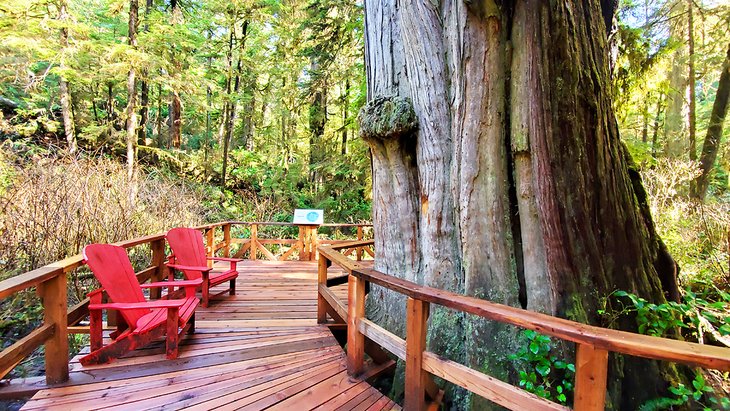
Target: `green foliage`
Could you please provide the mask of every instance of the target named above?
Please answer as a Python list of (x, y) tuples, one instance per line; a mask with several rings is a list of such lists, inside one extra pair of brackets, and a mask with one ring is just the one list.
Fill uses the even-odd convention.
[(521, 333), (524, 343), (517, 353), (509, 355), (508, 358), (516, 362), (519, 370), (519, 385), (527, 391), (547, 399), (566, 405), (572, 402), (573, 382), (575, 371), (575, 365), (564, 361), (558, 358), (554, 351), (554, 345), (549, 337), (532, 330), (525, 330)]
[(693, 409), (701, 409), (704, 411), (711, 411), (730, 410), (730, 400), (727, 396), (719, 397), (715, 395), (715, 389), (708, 385), (700, 371), (696, 371), (695, 377), (692, 381), (692, 386), (688, 387), (681, 383), (669, 388), (671, 396), (659, 398), (648, 401), (640, 406), (639, 411), (651, 411), (672, 409), (675, 406), (689, 406)]
[(695, 341), (703, 341), (708, 338), (724, 337), (730, 335), (730, 293), (724, 291), (711, 284), (705, 283), (697, 286), (697, 293), (687, 289), (683, 295), (683, 301), (678, 303), (671, 301), (660, 304), (652, 303), (643, 298), (621, 290), (615, 291), (611, 294), (619, 303), (620, 309), (610, 313), (604, 310), (600, 313), (607, 316), (609, 324), (614, 322), (621, 315), (635, 315), (636, 321), (639, 333), (660, 337), (665, 337), (669, 336), (678, 329), (684, 329), (683, 335), (692, 337)]

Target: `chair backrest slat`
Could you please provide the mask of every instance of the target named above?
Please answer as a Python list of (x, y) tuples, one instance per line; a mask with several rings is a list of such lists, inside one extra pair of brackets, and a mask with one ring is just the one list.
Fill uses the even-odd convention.
[[(115, 303), (134, 303), (146, 301), (125, 249), (121, 247), (107, 244), (90, 244), (84, 248), (83, 255), (88, 265), (105, 290), (111, 301)], [(140, 317), (149, 313), (150, 309), (121, 310), (120, 312), (129, 326), (133, 329)]]
[[(171, 229), (166, 235), (168, 243), (175, 257), (175, 262), (181, 265), (201, 267), (207, 266), (207, 257), (202, 234), (199, 230), (181, 227)], [(187, 279), (193, 280), (201, 278), (202, 274), (197, 271), (186, 271), (184, 273)]]

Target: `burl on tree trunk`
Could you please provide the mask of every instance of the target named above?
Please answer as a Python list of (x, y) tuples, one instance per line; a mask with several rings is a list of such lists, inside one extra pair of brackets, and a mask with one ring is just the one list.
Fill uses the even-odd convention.
[[(601, 326), (601, 301), (616, 289), (627, 290), (657, 303), (678, 298), (675, 264), (656, 233), (638, 172), (621, 142), (611, 106), (606, 26), (612, 19), (604, 17), (599, 0), (552, 2), (526, 1), (497, 3), (489, 1), (366, 0), (366, 65), (369, 101), (359, 118), (363, 137), (370, 145), (373, 158), (373, 208), (377, 254), (376, 269), (423, 284)], [(501, 379), (515, 382), (516, 373), (508, 355), (517, 351), (519, 329), (435, 309), (430, 320), (429, 349)], [(664, 395), (667, 379), (677, 375), (672, 366), (628, 358), (611, 360), (609, 408), (632, 409), (646, 400)], [(401, 297), (375, 286), (368, 298), (368, 315), (397, 333), (402, 331), (406, 305)], [(477, 398), (456, 397), (453, 402), (464, 408), (482, 409), (492, 406)], [(635, 331), (634, 319), (626, 318), (612, 326)], [(572, 362), (571, 346), (562, 348)]]

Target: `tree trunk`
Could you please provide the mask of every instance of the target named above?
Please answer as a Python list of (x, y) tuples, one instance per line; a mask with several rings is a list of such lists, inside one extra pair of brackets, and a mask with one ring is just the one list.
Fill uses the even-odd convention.
[(182, 123), (181, 114), (182, 109), (180, 96), (177, 91), (173, 91), (171, 96), (170, 113), (170, 139), (172, 147), (180, 149), (181, 145), (181, 127)]
[[(59, 83), (60, 100), (64, 127), (64, 132), (68, 147), (69, 154), (74, 154), (77, 150), (77, 143), (75, 133), (74, 117), (72, 110), (72, 99), (68, 81), (62, 73)], [(68, 28), (66, 25), (69, 19), (66, 0), (60, 0), (58, 5), (59, 9), (58, 20), (62, 26), (60, 30), (61, 55), (60, 60), (60, 69), (66, 69), (64, 52), (68, 47)]]
[(724, 122), (728, 106), (728, 99), (730, 95), (730, 44), (724, 61), (712, 111), (706, 137), (702, 148), (702, 152), (700, 160), (701, 174), (696, 178), (693, 195), (694, 199), (703, 200), (705, 198), (717, 155), (720, 146)]
[(163, 120), (162, 113), (162, 105), (163, 97), (162, 85), (158, 85), (157, 111), (156, 114), (156, 125), (155, 130), (158, 147), (165, 147), (169, 148), (168, 144), (165, 143), (165, 139), (162, 133), (162, 124)]
[[(247, 37), (248, 23), (246, 19), (242, 24), (242, 34), (240, 41), (238, 52), (238, 56), (235, 73), (235, 79), (233, 79), (233, 66), (232, 62), (233, 56), (233, 44), (236, 39), (235, 32), (235, 19), (231, 25), (231, 32), (229, 37), (228, 60), (227, 58), (228, 74), (226, 84), (226, 89), (227, 99), (224, 119), (223, 150), (222, 179), (222, 187), (226, 186), (228, 158), (237, 112), (238, 93), (240, 88), (242, 69), (242, 60), (244, 56), (245, 42)], [(235, 83), (231, 91), (231, 83)]]
[[(174, 148), (181, 148), (182, 137), (181, 134), (182, 118), (181, 120), (182, 111), (180, 95), (176, 89), (171, 92), (170, 117), (170, 139), (171, 143)], [(172, 11), (171, 22), (174, 25), (182, 21), (182, 12), (178, 0), (172, 0), (170, 1)], [(171, 63), (177, 70), (181, 70), (180, 63), (176, 58), (173, 44), (173, 48), (171, 56)]]
[[(672, 67), (668, 77), (668, 81), (669, 85), (666, 97), (666, 103), (664, 127), (664, 153), (668, 156), (674, 158), (682, 156), (685, 152), (684, 147), (686, 147), (685, 131), (686, 129), (684, 110), (685, 110), (686, 94), (688, 87), (687, 78), (685, 77), (686, 49), (681, 45), (674, 53), (672, 60)], [(673, 25), (671, 36), (678, 39), (683, 38), (685, 36), (682, 24)]]
[[(639, 174), (621, 142), (610, 99), (608, 50), (604, 17), (600, 1), (516, 2), (513, 10), (490, 1), (478, 3), (454, 1), (438, 3), (426, 1), (366, 0), (366, 68), (369, 101), (360, 116), (361, 136), (371, 147), (373, 158), (373, 216), (377, 254), (375, 269), (423, 284), (593, 324), (600, 324), (600, 300), (616, 289), (628, 290), (657, 303), (677, 298), (676, 267), (654, 229)], [(506, 353), (515, 352), (519, 341), (514, 328), (438, 309), (431, 314), (429, 346), (431, 350), (501, 379), (514, 381), (515, 371)], [(667, 386), (660, 376), (672, 373), (654, 362), (626, 358), (612, 362), (610, 396), (615, 409), (634, 409), (646, 399), (660, 397)], [(391, 330), (402, 333), (405, 316), (403, 297), (375, 286), (368, 297), (368, 315)], [(456, 405), (478, 409), (494, 407), (477, 398)], [(636, 330), (634, 319), (624, 318), (617, 325), (624, 329)]]
[[(137, 95), (136, 84), (136, 69), (133, 64), (130, 64), (127, 81), (127, 98), (128, 98), (126, 110), (126, 145), (127, 167), (127, 180), (130, 187), (130, 203), (135, 204), (137, 200), (137, 172), (136, 168), (137, 148), (137, 125), (136, 99)], [(138, 0), (130, 0), (129, 5), (128, 38), (128, 43), (131, 48), (136, 49), (137, 45), (138, 5)]]
[(689, 157), (691, 161), (697, 160), (696, 145), (696, 82), (695, 63), (694, 40), (694, 35), (693, 0), (687, 0), (688, 14), (688, 42), (689, 60), (688, 69), (689, 105), (688, 116), (689, 138)]
[(656, 109), (652, 133), (652, 145), (651, 152), (653, 158), (657, 158), (657, 143), (660, 119), (662, 112), (662, 103), (664, 96), (661, 92), (657, 100)]
[(311, 76), (314, 78), (310, 87), (310, 91), (312, 96), (309, 111), (309, 131), (310, 135), (309, 142), (309, 179), (311, 183), (316, 184), (318, 175), (317, 171), (317, 167), (324, 157), (323, 139), (325, 130), (327, 105), (326, 98), (327, 88), (324, 77), (320, 72), (320, 68), (316, 58), (312, 58), (311, 63)]
[[(149, 88), (147, 80), (146, 80), (148, 72), (146, 68), (144, 68), (142, 76), (145, 80), (141, 81), (140, 114), (140, 122), (138, 132), (138, 145), (146, 145), (147, 133), (147, 124), (149, 120)], [(144, 31), (147, 32), (149, 28), (148, 20), (150, 11), (153, 5), (153, 0), (146, 0), (145, 13), (145, 18)]]
[(348, 114), (349, 98), (349, 94), (350, 82), (348, 77), (345, 82), (342, 101), (342, 130), (341, 151), (341, 155), (347, 155), (348, 130), (347, 129), (349, 112)]

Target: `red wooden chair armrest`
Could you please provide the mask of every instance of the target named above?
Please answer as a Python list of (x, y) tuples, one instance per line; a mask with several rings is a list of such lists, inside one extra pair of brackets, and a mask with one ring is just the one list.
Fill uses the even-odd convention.
[(187, 299), (178, 299), (174, 300), (158, 300), (140, 303), (116, 303), (94, 304), (90, 304), (88, 308), (90, 310), (119, 310), (142, 309), (167, 308), (180, 308), (186, 303)]
[(168, 281), (140, 284), (140, 288), (158, 288), (174, 286), (183, 287), (195, 286), (196, 287), (202, 284), (202, 279), (197, 279), (193, 280), (184, 280)]
[(220, 257), (207, 257), (207, 260), (219, 261), (228, 262), (240, 262), (244, 260), (242, 259), (234, 258)]
[(168, 262), (167, 266), (174, 269), (179, 270), (186, 270), (193, 271), (208, 272), (212, 270), (213, 269), (212, 267), (194, 266), (189, 266), (174, 264), (169, 264)]

